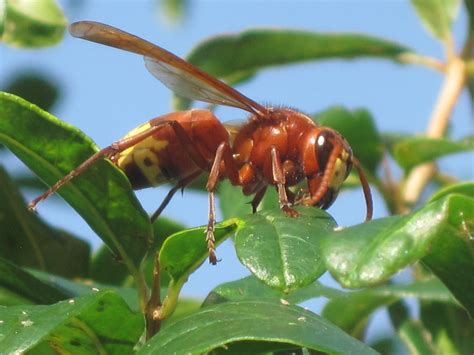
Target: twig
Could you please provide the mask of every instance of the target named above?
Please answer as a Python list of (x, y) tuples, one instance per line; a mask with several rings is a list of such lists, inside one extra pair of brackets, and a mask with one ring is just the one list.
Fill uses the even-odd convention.
[(398, 60), (403, 63), (410, 64), (422, 65), (441, 72), (446, 72), (446, 67), (444, 63), (433, 57), (423, 56), (416, 53), (405, 53), (398, 56)]
[(153, 278), (150, 298), (146, 306), (145, 314), (146, 324), (146, 339), (148, 340), (154, 335), (158, 332), (161, 327), (162, 318), (161, 315), (161, 309), (162, 305), (161, 300), (161, 293), (160, 276), (161, 278), (160, 267), (158, 252), (154, 260)]
[[(446, 129), (453, 110), (463, 88), (466, 80), (467, 75), (465, 63), (459, 57), (453, 57), (449, 63), (448, 62), (446, 77), (442, 87), (436, 104), (432, 113), (429, 125), (427, 129), (426, 136), (434, 138), (438, 138), (443, 136)], [(427, 163), (414, 168), (406, 180), (403, 191), (404, 201), (410, 206), (416, 203), (424, 188), (436, 171), (436, 167), (434, 163)]]

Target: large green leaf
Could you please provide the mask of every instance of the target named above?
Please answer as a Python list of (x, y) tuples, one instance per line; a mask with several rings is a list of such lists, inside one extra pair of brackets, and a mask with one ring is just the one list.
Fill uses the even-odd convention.
[(17, 265), (35, 268), (54, 273), (68, 277), (87, 276), (89, 270), (90, 246), (85, 242), (63, 231), (54, 229), (43, 222), (36, 216), (27, 210), (26, 205), (15, 185), (0, 164), (0, 256), (11, 261)]
[(20, 1), (12, 0), (4, 0), (3, 16), (0, 19), (3, 34), (0, 32), (2, 42), (17, 47), (41, 47), (53, 45), (59, 42), (62, 38), (67, 24), (67, 20), (55, 0), (24, 0)]
[(451, 26), (458, 12), (461, 1), (459, 0), (411, 0), (412, 4), (417, 12), (424, 26), (436, 37), (442, 40), (447, 40), (451, 30)]
[(165, 354), (206, 353), (214, 349), (219, 352), (225, 350), (236, 353), (251, 353), (279, 349), (289, 349), (297, 347), (303, 347), (328, 353), (375, 354), (373, 350), (345, 333), (320, 316), (296, 306), (265, 302), (228, 302), (204, 309), (197, 313), (174, 322), (166, 326), (145, 345), (138, 353), (143, 354), (167, 353)]
[(460, 195), (450, 195), (445, 198), (432, 202), (418, 211), (405, 216), (389, 217), (336, 231), (323, 243), (324, 258), (329, 271), (343, 286), (353, 288), (364, 287), (382, 282), (403, 268), (423, 258), (423, 260), (446, 285), (463, 306), (471, 312), (474, 310), (474, 284), (471, 279), (474, 272), (474, 243), (471, 237), (474, 226), (474, 199)]
[(382, 140), (375, 125), (375, 121), (369, 112), (364, 109), (358, 109), (351, 111), (341, 107), (332, 107), (324, 111), (313, 115), (316, 122), (321, 125), (330, 127), (336, 130), (346, 138), (350, 145), (354, 154), (364, 166), (374, 175), (383, 155), (384, 148)]
[[(306, 61), (338, 58), (347, 59), (362, 57), (374, 57), (398, 60), (401, 55), (408, 53), (409, 49), (396, 43), (368, 35), (348, 33), (322, 33), (288, 29), (252, 29), (236, 34), (215, 36), (199, 44), (192, 51), (187, 57), (188, 61), (214, 76), (222, 79), (230, 84), (234, 84), (249, 79), (260, 70), (273, 66), (297, 63)], [(175, 109), (186, 109), (191, 105), (188, 99), (175, 100)]]
[(302, 302), (313, 298), (322, 297), (330, 298), (339, 297), (345, 293), (342, 291), (328, 287), (316, 282), (288, 294), (269, 287), (252, 275), (242, 279), (222, 284), (213, 289), (206, 298), (203, 305), (207, 306), (219, 303), (233, 301), (266, 300), (271, 301), (278, 301), (283, 299), (294, 304)]
[[(100, 160), (85, 172), (62, 187), (58, 193), (79, 213), (115, 254), (119, 256), (131, 271), (135, 273), (151, 239), (151, 225), (148, 217), (136, 198), (125, 175), (107, 160)], [(20, 98), (7, 93), (0, 93), (0, 142), (4, 143), (10, 150), (49, 185), (55, 182), (97, 151), (95, 144), (80, 131)]]
[(31, 303), (42, 304), (51, 304), (67, 298), (71, 296), (69, 292), (62, 290), (43, 282), (32, 275), (6, 260), (0, 258), (0, 304), (4, 305), (27, 304)]
[(409, 170), (419, 164), (430, 161), (449, 154), (470, 151), (474, 151), (474, 134), (456, 142), (443, 138), (414, 137), (398, 142), (393, 149), (394, 158), (404, 169)]
[(349, 292), (344, 294), (340, 297), (333, 298), (326, 304), (322, 314), (324, 317), (350, 334), (357, 337), (362, 336), (368, 321), (371, 314), (382, 306), (387, 306), (395, 302), (404, 298), (412, 298), (420, 300), (430, 300), (455, 304), (456, 302), (446, 287), (439, 280), (433, 279), (432, 280), (422, 281), (406, 285), (392, 285), (373, 288), (355, 292)]
[(308, 285), (314, 281), (326, 271), (321, 251), (321, 242), (336, 225), (332, 217), (319, 208), (309, 207), (296, 207), (300, 215), (297, 219), (286, 216), (279, 208), (267, 210), (244, 218), (239, 224), (235, 238), (235, 245), (238, 258), (255, 276), (269, 286), (284, 292), (288, 292)]
[[(60, 290), (72, 297), (84, 296), (94, 294), (99, 291), (111, 290), (117, 293), (127, 304), (130, 309), (135, 312), (141, 312), (137, 291), (137, 288), (127, 287), (119, 287), (95, 282), (91, 282), (91, 280), (70, 280), (56, 276), (37, 271), (32, 271), (33, 275), (47, 285)], [(177, 302), (177, 306), (172, 316), (165, 321), (171, 321), (197, 311), (203, 301), (181, 296)]]
[(0, 349), (5, 353), (23, 353), (28, 351), (38, 354), (64, 353), (85, 354), (97, 353), (102, 354), (106, 353), (117, 354), (131, 353), (143, 330), (143, 320), (141, 315), (131, 312), (123, 300), (112, 291), (106, 291), (61, 302), (48, 306), (28, 306), (0, 307), (1, 322), (0, 327)]

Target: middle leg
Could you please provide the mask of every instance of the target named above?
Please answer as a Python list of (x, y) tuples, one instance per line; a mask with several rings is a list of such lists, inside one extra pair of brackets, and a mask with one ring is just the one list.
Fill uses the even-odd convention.
[(272, 146), (271, 151), (271, 156), (273, 180), (276, 184), (278, 193), (280, 208), (285, 214), (291, 217), (298, 217), (299, 213), (295, 210), (289, 207), (289, 203), (288, 199), (286, 186), (285, 182), (285, 178), (282, 167), (278, 152), (276, 148)]
[(225, 162), (226, 174), (233, 184), (239, 184), (239, 176), (237, 168), (233, 159), (232, 151), (228, 142), (223, 142), (217, 148), (214, 160), (208, 179), (206, 186), (206, 188), (209, 194), (209, 207), (208, 224), (206, 230), (206, 239), (209, 256), (209, 262), (214, 265), (218, 262), (215, 252), (215, 238), (214, 234), (215, 224), (215, 203), (214, 194), (219, 178), (222, 160)]

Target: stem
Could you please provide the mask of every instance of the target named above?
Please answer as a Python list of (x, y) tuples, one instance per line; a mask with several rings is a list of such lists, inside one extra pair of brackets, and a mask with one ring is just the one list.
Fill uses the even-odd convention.
[(145, 313), (148, 296), (148, 291), (146, 282), (143, 275), (140, 271), (135, 268), (135, 272), (132, 274), (134, 279), (137, 286), (137, 290), (140, 303), (140, 308), (142, 311), (142, 313)]
[[(465, 62), (457, 57), (453, 57), (449, 63), (448, 62), (446, 77), (442, 87), (435, 106), (427, 129), (426, 136), (434, 138), (438, 138), (443, 136), (446, 129), (453, 110), (465, 84), (467, 75)], [(424, 188), (436, 171), (436, 167), (434, 163), (426, 163), (413, 169), (407, 178), (403, 190), (403, 195), (405, 203), (411, 206), (417, 201)]]
[(169, 317), (176, 309), (179, 296), (181, 290), (186, 280), (185, 278), (181, 278), (178, 283), (171, 281), (169, 285), (167, 294), (163, 302), (162, 308), (160, 313), (161, 319), (165, 319)]
[(432, 57), (424, 56), (414, 53), (405, 53), (398, 56), (398, 60), (405, 64), (409, 64), (422, 65), (440, 72), (445, 72), (446, 68), (445, 64), (437, 59)]
[(150, 298), (146, 306), (145, 314), (146, 324), (146, 340), (148, 340), (160, 330), (162, 321), (161, 312), (162, 305), (161, 302), (161, 289), (160, 280), (161, 274), (159, 258), (159, 254), (157, 252), (154, 260), (153, 279)]
[(377, 186), (382, 195), (390, 214), (391, 215), (403, 213), (403, 206), (400, 188), (398, 183), (394, 180), (393, 175), (391, 171), (387, 153), (384, 153), (382, 164), (383, 169), (385, 178), (383, 182), (380, 182)]

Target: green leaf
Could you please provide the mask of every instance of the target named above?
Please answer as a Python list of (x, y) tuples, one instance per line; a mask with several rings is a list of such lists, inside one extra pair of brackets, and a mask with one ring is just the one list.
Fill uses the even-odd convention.
[(189, 4), (188, 0), (164, 0), (160, 2), (161, 8), (160, 14), (162, 14), (165, 21), (172, 24), (178, 24), (182, 22), (189, 8)]
[[(165, 240), (161, 249), (158, 254), (160, 266), (160, 270), (165, 271), (170, 279), (168, 285), (167, 295), (162, 306), (162, 318), (166, 319), (175, 311), (181, 289), (191, 273), (195, 271), (208, 257), (207, 243), (205, 239), (206, 227), (199, 227), (178, 232), (170, 236)], [(223, 240), (236, 230), (237, 219), (230, 219), (215, 225), (214, 235), (215, 239), (215, 246), (219, 245)]]
[(54, 273), (68, 277), (87, 276), (90, 262), (90, 246), (85, 242), (66, 232), (52, 228), (26, 209), (26, 204), (17, 188), (0, 164), (0, 256), (11, 261), (17, 265), (35, 268)]
[(271, 348), (279, 344), (282, 349), (288, 349), (296, 346), (331, 353), (373, 354), (377, 353), (357, 340), (349, 336), (320, 316), (296, 306), (262, 302), (229, 302), (207, 308), (195, 314), (184, 318), (166, 326), (141, 349), (137, 354), (176, 353), (206, 353), (214, 349), (222, 348), (232, 350), (237, 353), (243, 353), (244, 349), (249, 352), (248, 345), (259, 346), (261, 353), (265, 348), (265, 342)]
[(426, 29), (434, 36), (443, 41), (448, 40), (450, 33), (452, 24), (457, 15), (461, 1), (459, 0), (411, 0), (412, 4)]
[(319, 125), (331, 127), (343, 135), (349, 143), (352, 149), (354, 154), (364, 166), (374, 175), (383, 155), (384, 148), (382, 140), (375, 125), (375, 122), (371, 114), (366, 109), (358, 109), (351, 111), (342, 107), (333, 107), (312, 116)]
[(90, 276), (94, 281), (111, 285), (122, 285), (129, 275), (126, 265), (121, 262), (119, 257), (112, 252), (106, 245), (102, 245), (94, 254), (92, 258), (91, 265)]
[(474, 182), (460, 182), (462, 183), (453, 184), (443, 188), (439, 190), (430, 197), (429, 202), (435, 201), (440, 199), (450, 194), (461, 194), (469, 197), (474, 198)]
[(382, 282), (403, 268), (421, 259), (445, 284), (462, 305), (472, 312), (474, 297), (473, 283), (469, 276), (474, 274), (474, 244), (469, 233), (473, 230), (474, 214), (474, 199), (458, 195), (451, 195), (443, 199), (430, 203), (418, 211), (405, 216), (389, 217), (336, 231), (323, 243), (323, 255), (329, 271), (343, 286), (353, 288), (364, 287)]
[(471, 0), (467, 0), (463, 2), (466, 7), (466, 9), (468, 14), (469, 20), (469, 24), (471, 32), (473, 32), (474, 30), (474, 2)]
[[(208, 256), (207, 244), (205, 238), (205, 233), (206, 227), (198, 227), (181, 231), (170, 236), (165, 240), (159, 254), (160, 265), (162, 269), (166, 271), (174, 282), (180, 284), (187, 280), (188, 275), (190, 274), (206, 260)], [(227, 220), (215, 225), (215, 233), (216, 246), (218, 245), (236, 229), (237, 219)]]
[[(104, 245), (96, 251), (93, 257), (91, 267), (91, 278), (98, 282), (113, 285), (121, 285), (126, 281), (129, 274), (124, 264), (120, 262), (119, 258), (112, 253), (108, 247)], [(146, 258), (142, 264), (142, 271), (149, 285), (151, 285), (154, 259), (154, 256), (161, 247), (165, 239), (171, 235), (185, 229), (183, 225), (164, 217), (161, 217), (153, 223), (154, 237), (153, 243), (149, 249)], [(161, 284), (164, 286), (168, 283), (163, 279)]]
[(131, 312), (123, 300), (113, 292), (108, 291), (60, 302), (50, 306), (28, 306), (0, 307), (1, 320), (0, 329), (0, 347), (4, 353), (22, 353), (26, 352), (37, 353), (72, 353), (76, 354), (105, 353), (113, 353), (118, 354), (131, 353), (143, 330), (143, 321), (142, 316)]
[(14, 183), (21, 188), (26, 188), (38, 190), (43, 190), (48, 187), (40, 180), (40, 179), (33, 175), (29, 172), (24, 172), (26, 173), (19, 173), (12, 176)]
[(269, 287), (252, 275), (239, 280), (221, 284), (211, 291), (204, 301), (203, 306), (208, 306), (219, 303), (233, 301), (263, 300), (274, 301), (278, 301), (282, 299), (294, 304), (302, 302), (313, 298), (322, 297), (331, 298), (340, 297), (344, 292), (328, 287), (316, 282), (287, 294)]
[(448, 139), (442, 138), (415, 137), (404, 140), (396, 144), (393, 151), (394, 157), (400, 166), (406, 170), (410, 170), (417, 165), (426, 162), (436, 159), (445, 155), (474, 150), (474, 135), (465, 138), (457, 142), (452, 141)]
[[(254, 196), (245, 196), (242, 191), (241, 187), (234, 186), (227, 180), (219, 183), (218, 191), (219, 201), (219, 206), (225, 219), (228, 219), (236, 217), (242, 217), (252, 214), (252, 209), (251, 202)], [(276, 190), (273, 186), (269, 186), (262, 201), (261, 202), (257, 210), (260, 211), (264, 209), (272, 208), (279, 205)]]
[(239, 223), (235, 239), (235, 246), (238, 258), (255, 276), (269, 286), (284, 292), (288, 292), (308, 285), (313, 282), (326, 271), (322, 257), (320, 243), (336, 225), (334, 221), (330, 215), (318, 208), (310, 207), (297, 207), (300, 217), (293, 219), (285, 215), (279, 208), (263, 211), (245, 218)]
[(420, 309), (420, 318), (427, 331), (438, 354), (469, 354), (474, 348), (474, 322), (465, 311), (457, 307), (451, 305), (430, 301), (422, 301)]
[(62, 38), (67, 24), (67, 20), (55, 0), (25, 0), (21, 1), (9, 0), (5, 0), (3, 19), (3, 34), (0, 40), (9, 45), (17, 47), (42, 47), (54, 45), (59, 42)]
[(67, 298), (71, 296), (68, 292), (59, 289), (49, 285), (41, 281), (32, 275), (6, 260), (0, 258), (0, 296), (6, 289), (8, 292), (9, 298), (0, 297), (0, 304), (5, 305), (12, 305), (25, 303), (46, 304), (51, 304)]
[[(435, 275), (440, 278), (458, 300), (466, 309), (471, 315), (474, 315), (474, 282), (472, 282), (472, 275), (474, 275), (474, 241), (473, 237), (474, 225), (474, 198), (466, 197), (462, 195), (451, 195), (438, 202), (444, 203), (442, 215), (442, 220), (436, 228), (436, 242), (432, 244), (429, 254), (422, 259), (423, 263), (428, 266)], [(441, 217), (439, 213), (434, 217), (438, 219)], [(434, 201), (431, 205), (438, 203)]]
[(57, 83), (49, 76), (47, 74), (37, 70), (23, 70), (13, 75), (15, 76), (3, 87), (2, 84), (2, 90), (23, 98), (28, 101), (40, 107), (44, 110), (49, 111), (59, 99), (60, 95), (60, 89)]
[(436, 353), (431, 340), (428, 333), (421, 323), (417, 320), (408, 320), (401, 325), (398, 331), (399, 335), (402, 340), (407, 346), (413, 354), (432, 354)]
[[(250, 29), (237, 34), (215, 36), (197, 45), (187, 57), (188, 61), (214, 76), (222, 79), (232, 85), (244, 78), (249, 79), (260, 70), (273, 66), (291, 64), (314, 60), (333, 59), (349, 59), (363, 57), (387, 58), (397, 61), (401, 55), (408, 53), (409, 49), (394, 42), (366, 35), (350, 33), (323, 33), (286, 29)], [(175, 104), (175, 109), (183, 110), (189, 108), (191, 101), (176, 99)]]
[(139, 312), (140, 308), (137, 289), (130, 287), (119, 287), (111, 285), (103, 284), (92, 281), (89, 279), (80, 279), (70, 280), (54, 275), (35, 270), (30, 270), (30, 273), (43, 282), (49, 285), (69, 294), (69, 298), (94, 294), (100, 291), (111, 290), (116, 292), (127, 304), (133, 311)]
[(385, 148), (387, 152), (389, 152), (393, 157), (393, 152), (394, 146), (400, 142), (412, 137), (411, 135), (407, 133), (395, 132), (382, 132), (381, 134), (381, 138)]
[(457, 304), (455, 300), (447, 288), (437, 279), (422, 281), (406, 285), (392, 285), (373, 288), (355, 292), (349, 292), (330, 300), (323, 309), (322, 316), (330, 321), (351, 335), (360, 338), (363, 334), (370, 316), (374, 312), (382, 306), (387, 306), (405, 298), (413, 298), (419, 300), (429, 300)]
[[(135, 273), (151, 239), (151, 226), (148, 216), (136, 198), (125, 175), (108, 160), (100, 160), (83, 173), (62, 187), (58, 192), (84, 219), (109, 247), (120, 257), (130, 270)], [(67, 124), (20, 98), (6, 93), (0, 93), (0, 142), (4, 143), (10, 150), (50, 186), (98, 150), (94, 143), (76, 128)]]

